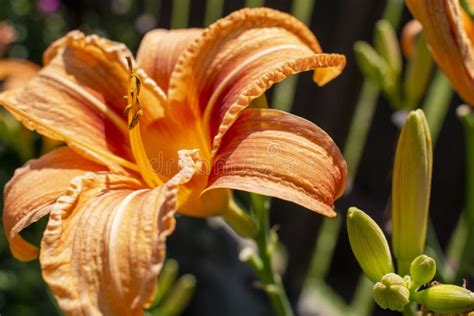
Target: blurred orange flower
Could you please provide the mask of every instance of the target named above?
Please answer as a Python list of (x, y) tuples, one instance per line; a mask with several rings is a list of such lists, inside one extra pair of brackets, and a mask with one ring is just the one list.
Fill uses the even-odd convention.
[(44, 68), (23, 89), (0, 94), (0, 103), (26, 126), (48, 137), (66, 142), (67, 147), (57, 149), (17, 170), (5, 189), (4, 225), (13, 254), (22, 261), (36, 258), (37, 249), (18, 235), (22, 229), (49, 213), (49, 221), (41, 243), (40, 261), (44, 277), (63, 310), (72, 314), (136, 315), (142, 312), (152, 298), (155, 282), (165, 256), (165, 240), (174, 228), (174, 211), (195, 216), (223, 215), (233, 202), (230, 189), (251, 191), (292, 201), (324, 215), (334, 216), (333, 201), (344, 192), (346, 180), (346, 164), (338, 148), (325, 132), (310, 122), (296, 116), (272, 109), (257, 107), (257, 100), (275, 83), (295, 73), (314, 69), (314, 80), (321, 86), (339, 75), (346, 63), (343, 55), (323, 53), (315, 37), (303, 24), (287, 14), (268, 9), (244, 9), (218, 21), (205, 30), (155, 30), (146, 35), (139, 49), (136, 65), (132, 59), (129, 68), (126, 61), (131, 54), (124, 45), (74, 31), (52, 44), (44, 55)]
[[(3, 90), (15, 89), (24, 86), (28, 80), (32, 78), (38, 71), (39, 67), (29, 61), (12, 59), (0, 59), (0, 80), (4, 81), (2, 86)], [(2, 56), (11, 43), (15, 41), (17, 36), (15, 30), (7, 22), (0, 22), (0, 57)]]
[[(473, 45), (474, 35), (474, 25), (472, 20), (460, 5), (460, 0), (406, 0), (408, 7), (417, 20), (422, 24), (424, 33), (431, 50), (434, 59), (449, 79), (456, 90), (467, 103), (474, 106), (474, 49)], [(469, 0), (468, 4), (472, 6), (474, 2), (473, 0)]]
[(4, 22), (0, 22), (0, 56), (3, 55), (3, 54), (10, 44), (16, 40), (17, 35), (13, 27), (8, 24), (8, 23)]

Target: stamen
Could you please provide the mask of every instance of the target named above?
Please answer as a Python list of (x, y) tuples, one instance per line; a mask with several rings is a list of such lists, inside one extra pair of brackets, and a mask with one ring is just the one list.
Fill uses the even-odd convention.
[(123, 112), (128, 118), (129, 136), (133, 155), (136, 161), (140, 173), (147, 184), (153, 188), (163, 183), (158, 177), (154, 171), (151, 163), (147, 156), (141, 136), (139, 121), (143, 114), (143, 112), (139, 97), (141, 85), (141, 81), (136, 70), (133, 66), (132, 61), (130, 57), (126, 57), (130, 73), (129, 80), (128, 94), (124, 97), (127, 102), (127, 105)]
[[(141, 84), (141, 80), (133, 66), (131, 58), (128, 55), (126, 58), (130, 73), (129, 78), (129, 84), (128, 95), (123, 97), (127, 100), (127, 105), (124, 111), (124, 115), (128, 116), (128, 123), (130, 129), (134, 128), (143, 114), (142, 107), (140, 102), (138, 96), (140, 92)], [(133, 110), (131, 116), (130, 114), (131, 110)]]

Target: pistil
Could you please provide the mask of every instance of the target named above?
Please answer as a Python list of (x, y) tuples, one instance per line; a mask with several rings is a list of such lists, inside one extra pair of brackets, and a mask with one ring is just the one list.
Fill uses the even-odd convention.
[(143, 114), (143, 110), (139, 98), (141, 83), (140, 79), (130, 57), (127, 57), (127, 61), (130, 72), (128, 92), (127, 96), (123, 97), (127, 100), (127, 105), (124, 112), (128, 119), (129, 137), (133, 155), (138, 166), (139, 171), (147, 185), (153, 188), (163, 183), (158, 177), (154, 171), (152, 164), (148, 157), (142, 140), (139, 121)]

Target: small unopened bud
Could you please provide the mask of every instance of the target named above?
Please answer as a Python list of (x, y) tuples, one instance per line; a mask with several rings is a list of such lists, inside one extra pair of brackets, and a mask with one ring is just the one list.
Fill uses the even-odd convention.
[(378, 52), (384, 59), (387, 63), (391, 70), (397, 78), (400, 74), (402, 66), (401, 55), (399, 43), (394, 29), (390, 22), (386, 20), (381, 20), (377, 22), (375, 30), (375, 47)]
[(416, 287), (429, 283), (432, 280), (436, 273), (436, 263), (434, 259), (425, 255), (421, 255), (416, 258), (412, 261), (410, 268), (410, 273), (413, 285)]
[(443, 313), (462, 313), (470, 311), (474, 308), (474, 293), (463, 287), (446, 284), (442, 284), (414, 293), (414, 300), (418, 303), (424, 305), (434, 312)]
[(409, 302), (409, 290), (406, 285), (404, 279), (398, 275), (393, 273), (389, 273), (382, 277), (382, 279), (373, 286), (373, 296), (375, 301), (378, 305), (384, 309), (389, 309), (395, 311), (402, 311)]
[(366, 213), (352, 206), (348, 211), (347, 220), (347, 227), (351, 248), (364, 273), (371, 281), (376, 282), (382, 278), (386, 274), (394, 271), (391, 255), (387, 241), (382, 231), (375, 221), (370, 218)]
[(421, 109), (410, 113), (402, 130), (398, 141), (395, 158), (392, 186), (392, 202), (391, 206), (392, 224), (392, 244), (395, 256), (398, 262), (398, 268), (401, 275), (408, 274), (411, 262), (423, 252), (425, 245), (431, 185), (432, 165), (432, 147), (430, 131), (424, 114)]

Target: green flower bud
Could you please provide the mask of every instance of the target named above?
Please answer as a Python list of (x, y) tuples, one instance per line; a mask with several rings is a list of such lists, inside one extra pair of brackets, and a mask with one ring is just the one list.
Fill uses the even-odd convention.
[(396, 83), (396, 79), (391, 71), (389, 66), (387, 62), (377, 52), (373, 47), (366, 42), (360, 41), (355, 43), (354, 47), (354, 51), (357, 63), (360, 69), (364, 76), (376, 84), (382, 89), (386, 91), (392, 91)]
[(375, 47), (378, 52), (384, 59), (387, 63), (391, 70), (398, 79), (399, 74), (400, 76), (402, 65), (401, 56), (399, 43), (394, 29), (390, 22), (386, 20), (381, 20), (377, 22), (375, 30)]
[(436, 273), (436, 263), (434, 259), (425, 255), (421, 255), (416, 258), (412, 261), (410, 268), (410, 273), (413, 285), (416, 287), (426, 284), (432, 280)]
[(383, 276), (382, 279), (373, 286), (373, 296), (376, 303), (381, 307), (385, 309), (389, 309), (395, 311), (402, 311), (409, 302), (409, 290), (406, 285), (404, 279), (398, 275), (393, 273), (390, 273)]
[(364, 273), (371, 281), (376, 282), (382, 278), (386, 274), (394, 271), (391, 255), (387, 241), (382, 231), (375, 221), (370, 218), (366, 213), (352, 206), (348, 211), (347, 220), (347, 227), (351, 248)]
[(474, 308), (474, 293), (463, 287), (446, 284), (429, 287), (428, 289), (417, 292), (414, 295), (414, 300), (418, 303), (424, 305), (434, 312), (443, 313), (461, 313), (469, 311)]
[(432, 166), (432, 147), (430, 131), (424, 114), (421, 109), (410, 113), (400, 135), (397, 146), (393, 175), (391, 212), (392, 218), (392, 244), (395, 256), (398, 262), (398, 268), (401, 275), (408, 274), (411, 262), (423, 252), (425, 245), (431, 184)]
[(157, 289), (155, 293), (155, 296), (150, 307), (153, 308), (157, 306), (163, 299), (167, 295), (174, 284), (178, 276), (179, 265), (177, 261), (173, 259), (167, 259), (160, 273), (160, 275), (157, 281)]
[(405, 98), (404, 103), (404, 109), (412, 109), (416, 108), (425, 91), (431, 77), (431, 73), (433, 68), (433, 61), (423, 34), (420, 34), (416, 40), (415, 49), (413, 53), (409, 59), (407, 69), (403, 83), (404, 83), (403, 90)]
[(186, 307), (188, 306), (194, 294), (196, 286), (196, 279), (193, 275), (189, 274), (185, 274), (179, 278), (173, 287), (160, 306), (152, 312), (152, 315), (181, 315)]

